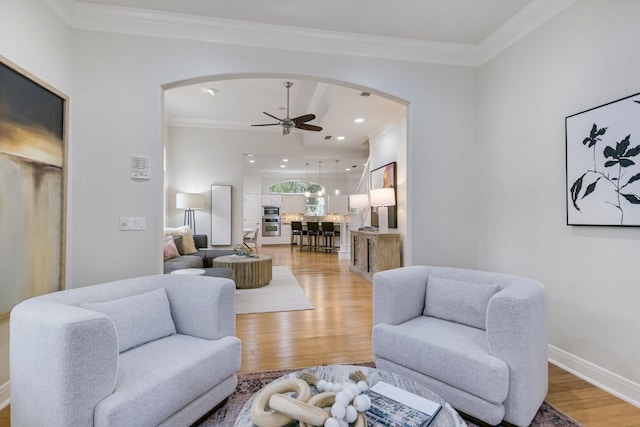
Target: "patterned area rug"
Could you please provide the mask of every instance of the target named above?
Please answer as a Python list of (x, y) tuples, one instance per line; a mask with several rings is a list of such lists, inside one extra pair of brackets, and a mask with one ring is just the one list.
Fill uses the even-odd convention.
[[(273, 371), (268, 371), (238, 374), (239, 382), (236, 391), (232, 394), (224, 405), (206, 419), (199, 427), (210, 427), (217, 426), (230, 427), (234, 425), (236, 417), (246, 402), (266, 385), (272, 381), (282, 376), (296, 370), (275, 370)], [(581, 425), (545, 401), (533, 421), (530, 427), (580, 427)], [(467, 420), (468, 427), (478, 427), (477, 425)], [(373, 364), (368, 363), (362, 365), (373, 366)]]

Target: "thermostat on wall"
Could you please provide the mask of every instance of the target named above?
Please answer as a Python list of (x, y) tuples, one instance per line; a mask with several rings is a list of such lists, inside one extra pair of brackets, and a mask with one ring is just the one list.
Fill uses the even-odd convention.
[(145, 157), (131, 156), (131, 178), (134, 179), (146, 180), (150, 179), (150, 161), (149, 157)]

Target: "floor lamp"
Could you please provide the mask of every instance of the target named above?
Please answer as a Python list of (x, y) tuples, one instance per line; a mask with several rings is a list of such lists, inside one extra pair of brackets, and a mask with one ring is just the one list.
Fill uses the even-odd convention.
[(389, 230), (388, 225), (388, 206), (393, 206), (396, 204), (395, 197), (395, 192), (394, 188), (380, 188), (370, 190), (370, 202), (371, 206), (378, 207), (378, 221), (379, 227), (378, 229), (379, 233), (388, 233)]
[(185, 209), (184, 216), (184, 224), (189, 226), (194, 234), (196, 233), (195, 218), (195, 209), (204, 209), (204, 194), (186, 193), (177, 193), (176, 198), (176, 209)]

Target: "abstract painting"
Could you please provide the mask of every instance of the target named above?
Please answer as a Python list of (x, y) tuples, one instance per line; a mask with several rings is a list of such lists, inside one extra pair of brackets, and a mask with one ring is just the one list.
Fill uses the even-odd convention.
[[(394, 188), (395, 196), (397, 201), (396, 176), (396, 162), (392, 162), (371, 171), (371, 189), (384, 188)], [(388, 228), (397, 228), (397, 206), (388, 206)], [(371, 225), (374, 227), (379, 227), (378, 212), (377, 213), (378, 207), (371, 207)]]
[(66, 138), (66, 97), (0, 56), (0, 243), (0, 272), (0, 319), (7, 317), (11, 309), (19, 302), (31, 297), (63, 289), (65, 246)]
[(640, 94), (636, 94), (566, 117), (567, 211), (567, 225), (640, 226)]

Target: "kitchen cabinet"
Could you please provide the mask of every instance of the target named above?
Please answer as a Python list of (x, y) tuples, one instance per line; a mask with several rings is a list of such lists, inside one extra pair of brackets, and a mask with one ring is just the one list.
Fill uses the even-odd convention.
[(305, 209), (304, 206), (305, 202), (304, 200), (304, 196), (300, 195), (282, 195), (281, 214), (293, 213), (298, 214), (304, 214)]
[(348, 203), (348, 195), (341, 195), (339, 196), (328, 196), (328, 205), (326, 208), (326, 214), (346, 214), (349, 212)]
[(281, 206), (282, 204), (282, 195), (278, 194), (263, 194), (262, 197), (262, 205), (265, 206)]
[(350, 230), (351, 250), (350, 270), (371, 281), (374, 274), (377, 272), (391, 269), (401, 267), (400, 246), (400, 234), (394, 233), (384, 233)]

